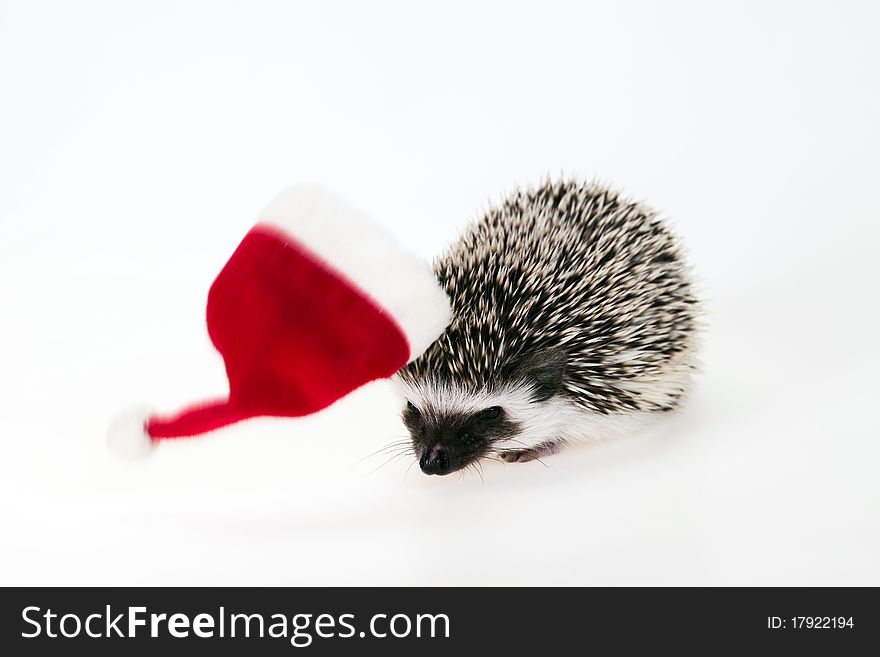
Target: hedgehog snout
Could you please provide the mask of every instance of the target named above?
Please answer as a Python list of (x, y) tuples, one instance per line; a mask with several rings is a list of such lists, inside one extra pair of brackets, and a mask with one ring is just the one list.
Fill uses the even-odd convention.
[(402, 419), (412, 439), (412, 451), (418, 458), (421, 471), (429, 475), (446, 475), (463, 469), (487, 455), (490, 451), (493, 443), (501, 438), (513, 436), (517, 431), (517, 425), (507, 414), (502, 406), (492, 405), (489, 399), (485, 405), (477, 403), (475, 411), (473, 403), (464, 408), (436, 410), (439, 405), (435, 399), (434, 403), (421, 401), (418, 406), (410, 401), (406, 402), (402, 414)]
[(425, 448), (422, 453), (419, 461), (419, 465), (422, 471), (426, 474), (433, 475), (444, 475), (451, 472), (450, 461), (448, 450), (438, 442), (433, 447)]

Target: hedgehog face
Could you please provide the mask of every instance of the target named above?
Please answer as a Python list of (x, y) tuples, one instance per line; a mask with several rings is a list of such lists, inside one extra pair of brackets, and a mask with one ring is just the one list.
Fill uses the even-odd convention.
[(466, 467), (487, 455), (494, 444), (518, 434), (518, 425), (501, 406), (490, 406), (475, 412), (440, 412), (436, 409), (428, 407), (420, 408), (411, 401), (407, 401), (403, 411), (402, 418), (412, 438), (414, 452), (418, 456), (421, 470), (426, 474), (446, 475)]
[(460, 377), (426, 374), (412, 368), (399, 372), (395, 379), (405, 400), (402, 419), (410, 434), (414, 453), (419, 459), (421, 470), (427, 474), (447, 474), (464, 468), (493, 453), (508, 461), (512, 453), (530, 449), (546, 441), (559, 438), (558, 426), (568, 419), (567, 405), (559, 400), (565, 368), (565, 354), (558, 349), (540, 349), (499, 368), (493, 381), (463, 383)]

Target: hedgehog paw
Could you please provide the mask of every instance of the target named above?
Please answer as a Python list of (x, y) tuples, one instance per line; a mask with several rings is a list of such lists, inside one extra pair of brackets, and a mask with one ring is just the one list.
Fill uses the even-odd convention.
[(506, 450), (499, 453), (499, 457), (505, 462), (509, 463), (520, 462), (525, 462), (536, 459), (539, 455), (534, 454), (534, 450), (528, 449), (524, 449), (522, 450)]
[(562, 441), (548, 441), (530, 448), (515, 450), (503, 450), (498, 453), (499, 457), (504, 461), (508, 463), (512, 463), (516, 462), (521, 463), (540, 459), (542, 457), (551, 455), (559, 452), (563, 445)]

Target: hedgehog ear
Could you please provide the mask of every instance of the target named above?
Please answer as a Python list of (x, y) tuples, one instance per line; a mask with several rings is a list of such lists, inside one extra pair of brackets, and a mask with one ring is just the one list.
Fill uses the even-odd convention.
[(546, 401), (561, 391), (566, 362), (564, 351), (557, 348), (546, 348), (530, 354), (522, 360), (517, 361), (509, 368), (507, 378), (523, 380), (532, 386), (534, 390), (532, 401), (539, 402)]

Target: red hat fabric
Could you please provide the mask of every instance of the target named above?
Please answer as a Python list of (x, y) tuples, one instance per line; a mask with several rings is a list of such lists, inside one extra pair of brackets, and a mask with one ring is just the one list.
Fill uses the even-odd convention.
[(130, 414), (116, 419), (108, 437), (112, 449), (127, 456), (146, 455), (160, 440), (198, 435), (255, 416), (295, 417), (317, 412), (369, 381), (389, 377), (424, 351), (443, 331), (451, 319), (449, 301), (427, 264), (398, 247), (386, 234), (338, 197), (318, 187), (302, 185), (285, 190), (262, 213), (210, 287), (207, 305), (207, 327), (211, 340), (224, 359), (229, 383), (228, 398), (195, 404), (169, 415)]

